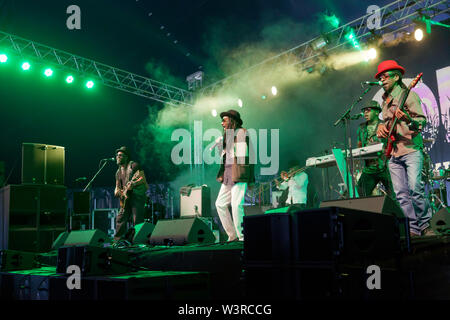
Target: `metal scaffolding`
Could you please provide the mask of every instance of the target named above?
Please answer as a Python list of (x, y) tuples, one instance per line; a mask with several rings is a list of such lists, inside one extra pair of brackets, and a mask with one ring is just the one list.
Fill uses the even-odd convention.
[[(369, 40), (372, 36), (401, 31), (414, 24), (414, 20), (422, 14), (430, 18), (449, 12), (449, 0), (398, 0), (380, 8), (381, 24), (380, 29), (371, 29), (367, 22), (373, 14), (369, 13), (355, 20), (288, 50), (214, 83), (199, 89), (197, 84), (187, 79), (190, 85), (196, 84), (196, 92), (185, 90), (85, 58), (7, 33), (0, 31), (0, 45), (3, 49), (8, 50), (21, 56), (33, 58), (42, 62), (56, 64), (59, 68), (78, 72), (81, 76), (94, 77), (107, 86), (150, 99), (174, 105), (193, 105), (196, 99), (205, 95), (212, 95), (218, 90), (230, 84), (234, 84), (257, 72), (271, 73), (281, 69), (286, 66), (299, 65), (300, 71), (311, 67), (320, 62), (320, 58), (332, 51), (344, 47), (348, 43), (345, 37), (347, 30), (353, 29), (356, 39), (361, 42)], [(329, 40), (326, 46), (316, 50), (313, 45), (324, 36)]]
[(113, 67), (85, 58), (60, 50), (43, 45), (33, 41), (24, 39), (20, 37), (0, 31), (0, 46), (9, 52), (17, 54), (22, 57), (26, 57), (40, 61), (44, 63), (50, 63), (64, 70), (76, 71), (79, 75), (89, 77), (94, 77), (107, 86), (150, 99), (174, 105), (192, 105), (193, 101), (193, 96), (192, 92), (166, 84), (129, 72)]
[(381, 8), (380, 9), (381, 24), (379, 29), (372, 29), (368, 25), (368, 19), (370, 19), (373, 13), (367, 14), (355, 20), (333, 30), (325, 35), (329, 41), (327, 45), (319, 50), (315, 50), (312, 44), (320, 39), (324, 34), (314, 38), (304, 43), (292, 48), (223, 79), (204, 87), (197, 92), (198, 96), (208, 95), (212, 95), (218, 90), (231, 84), (235, 84), (241, 80), (246, 79), (250, 74), (259, 73), (269, 74), (286, 66), (298, 65), (301, 70), (309, 68), (320, 62), (320, 57), (329, 52), (344, 47), (348, 42), (345, 37), (346, 33), (350, 28), (353, 29), (357, 40), (360, 42), (367, 40), (376, 35), (397, 32), (405, 29), (414, 24), (414, 19), (419, 17), (423, 14), (431, 18), (449, 12), (449, 0), (397, 0)]

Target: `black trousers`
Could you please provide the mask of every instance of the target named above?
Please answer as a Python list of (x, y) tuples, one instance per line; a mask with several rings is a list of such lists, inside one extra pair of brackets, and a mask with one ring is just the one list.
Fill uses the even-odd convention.
[(379, 182), (381, 182), (385, 188), (387, 193), (391, 198), (395, 199), (395, 195), (393, 189), (392, 183), (389, 172), (386, 167), (384, 170), (373, 173), (368, 173), (364, 172), (362, 173), (357, 185), (359, 196), (363, 197), (367, 197), (372, 195), (372, 193)]
[[(145, 212), (145, 208), (146, 196), (141, 197), (135, 196), (133, 193), (127, 201), (125, 208), (121, 208), (116, 219), (116, 232), (114, 236), (114, 240), (119, 240), (124, 239), (124, 236), (127, 235), (127, 225), (129, 221), (133, 221), (132, 222), (133, 227), (138, 224), (144, 222)], [(131, 240), (130, 238), (125, 240)]]

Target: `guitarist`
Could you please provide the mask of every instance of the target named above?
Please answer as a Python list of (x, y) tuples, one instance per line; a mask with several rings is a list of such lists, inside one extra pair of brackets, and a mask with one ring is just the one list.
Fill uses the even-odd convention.
[(146, 192), (148, 188), (144, 172), (140, 167), (139, 163), (130, 160), (130, 153), (127, 147), (124, 146), (116, 150), (116, 160), (118, 167), (116, 174), (116, 186), (114, 194), (115, 196), (120, 198), (120, 209), (116, 221), (116, 233), (113, 240), (118, 241), (123, 239), (127, 231), (127, 222), (132, 219), (133, 226), (140, 223), (144, 222), (146, 196)]
[(425, 196), (424, 182), (422, 178), (422, 170), (424, 161), (423, 140), (420, 132), (426, 123), (426, 118), (421, 107), (421, 100), (415, 92), (410, 91), (404, 104), (402, 112), (399, 107), (403, 97), (409, 91), (402, 81), (405, 69), (392, 60), (387, 60), (380, 63), (375, 78), (381, 81), (384, 91), (382, 107), (382, 112), (385, 123), (378, 126), (377, 136), (384, 139), (389, 138), (390, 125), (396, 120), (396, 124), (392, 130), (394, 140), (389, 165), (389, 170), (396, 197), (405, 215), (409, 220), (411, 236), (434, 235), (430, 227), (431, 212)]

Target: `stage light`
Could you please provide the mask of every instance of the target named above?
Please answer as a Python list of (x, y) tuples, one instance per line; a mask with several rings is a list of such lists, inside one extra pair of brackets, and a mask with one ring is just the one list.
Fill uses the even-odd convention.
[(87, 82), (86, 85), (87, 88), (90, 89), (94, 86), (94, 82), (90, 80), (90, 81)]
[(72, 77), (71, 75), (66, 78), (66, 82), (70, 84), (71, 83), (74, 81), (73, 75)]
[(0, 57), (0, 63), (5, 63), (8, 59), (7, 55), (5, 54), (1, 54)]
[(26, 71), (30, 69), (31, 66), (30, 65), (28, 62), (24, 62), (21, 67), (22, 67), (22, 69)]
[(215, 109), (213, 109), (211, 113), (213, 117), (217, 117), (217, 110)]
[(422, 40), (424, 35), (422, 29), (418, 28), (417, 28), (414, 33), (414, 36), (417, 41), (421, 41)]
[(277, 88), (274, 86), (273, 85), (271, 89), (272, 95), (276, 96), (274, 95), (277, 95)]
[(45, 76), (49, 77), (52, 76), (53, 72), (53, 70), (49, 68), (47, 69), (46, 69), (44, 73), (45, 75)]
[(237, 103), (240, 108), (244, 107), (243, 106), (243, 101), (240, 99), (238, 99)]
[(370, 48), (370, 49), (363, 51), (363, 53), (365, 61), (367, 61), (375, 59), (377, 56), (377, 52), (375, 48)]
[(353, 29), (351, 27), (347, 32), (345, 36), (345, 37), (350, 44), (352, 44), (353, 47), (359, 50), (361, 50), (361, 48), (357, 39), (356, 34), (355, 34)]
[(314, 50), (318, 50), (324, 47), (328, 44), (328, 40), (322, 36), (320, 36), (320, 37), (312, 42), (311, 45)]
[(261, 98), (263, 100), (265, 100), (267, 97), (264, 95), (262, 95)]

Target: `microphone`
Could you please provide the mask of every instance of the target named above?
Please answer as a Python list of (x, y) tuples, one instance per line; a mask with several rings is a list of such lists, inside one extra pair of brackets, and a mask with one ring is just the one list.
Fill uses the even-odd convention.
[(221, 144), (222, 144), (223, 140), (223, 136), (218, 137), (215, 141), (215, 144), (209, 148), (210, 151), (213, 150), (213, 149)]
[(364, 116), (364, 114), (365, 113), (361, 112), (355, 115), (350, 118), (352, 120), (356, 120)]
[(87, 180), (87, 177), (80, 177), (74, 180), (77, 182), (83, 181)]
[(109, 158), (107, 158), (100, 160), (103, 161), (115, 161), (115, 158), (113, 157)]
[(373, 82), (369, 81), (365, 81), (360, 83), (363, 84), (372, 86), (376, 85), (381, 86), (383, 85), (382, 81), (377, 81)]

